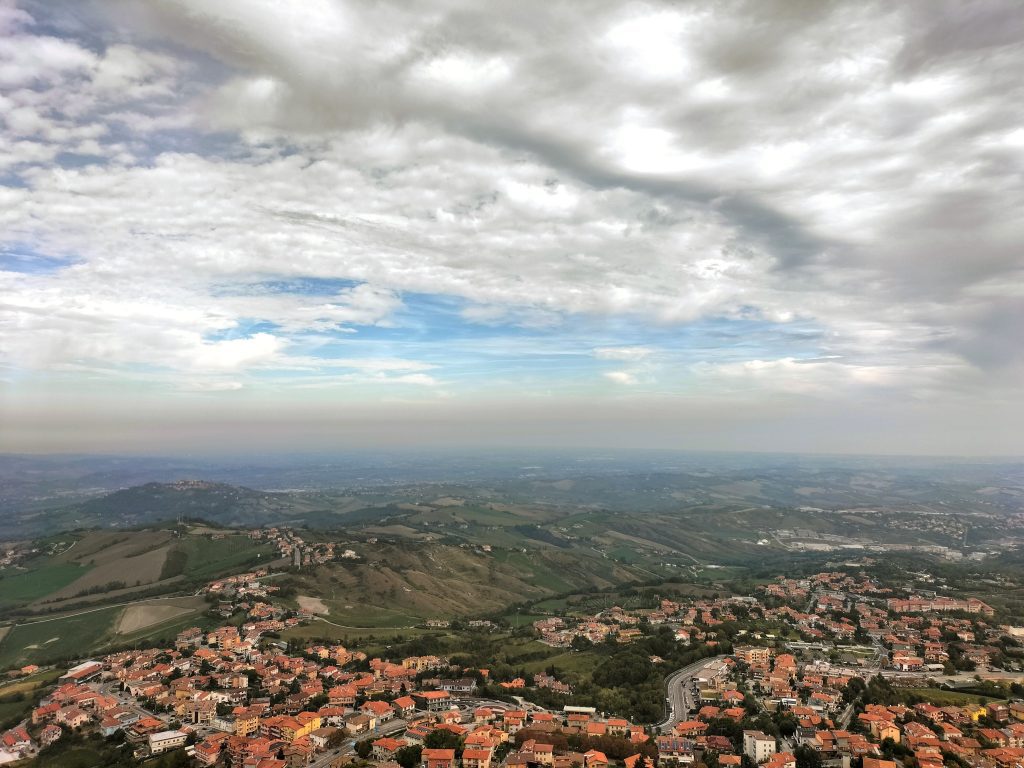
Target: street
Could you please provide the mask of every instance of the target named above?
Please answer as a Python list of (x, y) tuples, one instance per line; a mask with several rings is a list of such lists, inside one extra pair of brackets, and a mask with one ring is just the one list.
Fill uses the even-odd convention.
[(713, 661), (721, 659), (725, 656), (717, 656), (701, 660), (674, 672), (666, 680), (667, 718), (655, 726), (655, 730), (665, 733), (669, 732), (677, 723), (686, 719), (691, 711), (696, 709), (692, 691), (692, 680), (695, 674), (703, 669)]

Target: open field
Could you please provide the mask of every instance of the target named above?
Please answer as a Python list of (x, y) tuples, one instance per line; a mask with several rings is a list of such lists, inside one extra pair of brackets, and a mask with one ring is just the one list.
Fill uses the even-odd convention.
[(223, 619), (210, 617), (201, 612), (191, 612), (149, 626), (129, 634), (117, 635), (112, 642), (113, 647), (125, 647), (131, 645), (166, 645), (171, 644), (178, 633), (189, 627), (197, 626), (206, 632), (224, 624)]
[(372, 639), (387, 643), (398, 642), (426, 635), (436, 635), (445, 634), (444, 630), (429, 629), (418, 627), (406, 627), (396, 628), (343, 626), (320, 620), (304, 626), (299, 626), (285, 630), (280, 633), (282, 638), (311, 640), (316, 639), (339, 641), (352, 643)]
[(47, 669), (26, 677), (20, 678), (13, 682), (0, 685), (0, 697), (4, 697), (19, 693), (25, 693), (36, 689), (56, 680), (65, 670), (61, 668)]
[(87, 574), (88, 568), (76, 563), (52, 563), (24, 572), (5, 572), (0, 582), (0, 607), (22, 604), (37, 600), (65, 587)]
[(64, 669), (52, 669), (43, 671), (8, 684), (0, 686), (0, 729), (8, 728), (21, 720), (29, 714), (35, 703), (36, 697), (35, 692), (53, 682), (63, 673)]
[(194, 614), (205, 604), (197, 598), (183, 598), (195, 605), (177, 604), (163, 601), (130, 606), (124, 609), (117, 623), (115, 633), (122, 635), (131, 634), (171, 620)]
[(164, 578), (183, 575), (191, 582), (213, 579), (224, 573), (237, 571), (260, 564), (267, 564), (277, 556), (268, 544), (260, 544), (239, 533), (216, 539), (200, 535), (188, 536), (175, 543), (168, 558), (167, 567), (163, 574)]
[(233, 573), (261, 564), (271, 564), (277, 557), (271, 545), (252, 541), (245, 534), (212, 530), (212, 535), (187, 535), (180, 537), (172, 530), (90, 531), (76, 534), (79, 538), (53, 555), (41, 555), (28, 562), (25, 570), (0, 572), (0, 612), (24, 609), (39, 614), (78, 610), (87, 602), (98, 605), (128, 602), (133, 597), (145, 597), (178, 591), (193, 591), (195, 586), (226, 573)]
[(114, 606), (90, 611), (86, 613), (23, 624), (13, 626), (0, 643), (0, 669), (20, 666), (30, 663), (41, 663), (77, 657), (97, 646), (112, 633), (113, 626), (122, 609)]
[(54, 562), (72, 562), (82, 564), (93, 562), (97, 565), (134, 557), (156, 549), (168, 543), (174, 538), (170, 531), (160, 530), (158, 531), (92, 531), (85, 533), (75, 545), (54, 558)]
[(147, 585), (159, 580), (165, 559), (170, 549), (170, 545), (163, 545), (151, 550), (128, 556), (106, 553), (101, 555), (97, 554), (90, 562), (98, 562), (88, 572), (65, 587), (51, 594), (48, 600), (56, 600), (78, 596), (114, 583), (127, 587)]
[(938, 706), (958, 706), (979, 705), (983, 702), (990, 703), (1000, 701), (1000, 697), (985, 696), (935, 688), (900, 688), (899, 693), (906, 697), (919, 696)]
[(422, 622), (422, 618), (402, 611), (364, 604), (354, 604), (343, 601), (325, 600), (321, 603), (328, 608), (329, 620), (335, 623), (347, 626), (371, 628), (396, 628), (409, 627)]
[(542, 672), (551, 666), (555, 667), (560, 674), (569, 673), (575, 675), (581, 680), (588, 680), (594, 668), (600, 659), (596, 653), (588, 651), (573, 651), (566, 649), (557, 649), (537, 644), (553, 654), (545, 659), (523, 662), (522, 667), (530, 674)]

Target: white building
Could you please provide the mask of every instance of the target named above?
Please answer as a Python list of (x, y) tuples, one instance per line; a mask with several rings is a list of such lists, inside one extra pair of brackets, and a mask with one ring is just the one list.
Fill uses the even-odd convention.
[(148, 741), (150, 753), (155, 755), (166, 751), (184, 746), (188, 735), (180, 731), (164, 731), (148, 735)]
[(745, 755), (758, 764), (762, 763), (769, 759), (776, 751), (776, 741), (773, 737), (760, 731), (746, 730), (743, 733), (743, 750)]

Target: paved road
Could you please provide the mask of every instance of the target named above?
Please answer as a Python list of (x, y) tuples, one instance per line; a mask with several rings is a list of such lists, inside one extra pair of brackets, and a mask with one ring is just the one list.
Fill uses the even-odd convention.
[(401, 719), (395, 719), (374, 730), (361, 734), (355, 739), (346, 739), (337, 749), (328, 750), (309, 764), (309, 768), (324, 768), (341, 755), (351, 754), (355, 753), (355, 743), (368, 738), (374, 740), (385, 736), (389, 736), (406, 730), (408, 723)]
[(668, 701), (668, 711), (666, 719), (654, 727), (657, 731), (668, 732), (677, 723), (683, 721), (695, 707), (690, 687), (690, 682), (696, 673), (703, 669), (712, 661), (724, 659), (724, 655), (704, 659), (673, 672), (666, 680), (666, 697)]

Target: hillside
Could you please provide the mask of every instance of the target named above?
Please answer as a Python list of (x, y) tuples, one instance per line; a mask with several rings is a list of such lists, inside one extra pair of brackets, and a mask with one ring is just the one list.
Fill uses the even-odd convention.
[(364, 562), (330, 563), (311, 571), (287, 577), (299, 596), (318, 598), (331, 622), (352, 626), (403, 626), (418, 623), (429, 617), (475, 616), (503, 611), (515, 603), (578, 590), (602, 589), (649, 579), (651, 574), (628, 565), (611, 564), (593, 553), (569, 552), (547, 547), (532, 548), (528, 552), (503, 550), (485, 552), (475, 548), (439, 543), (380, 543), (362, 547), (367, 554)]

